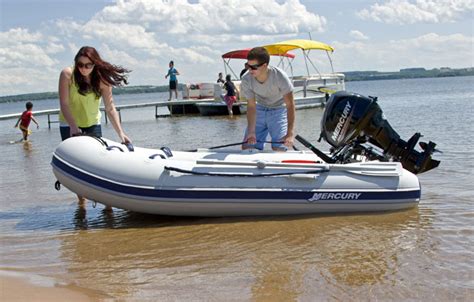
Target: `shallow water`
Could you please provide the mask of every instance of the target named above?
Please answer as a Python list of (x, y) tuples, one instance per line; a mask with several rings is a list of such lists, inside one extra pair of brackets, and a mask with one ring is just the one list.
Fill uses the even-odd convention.
[[(407, 139), (415, 132), (421, 132), (426, 140), (434, 140), (443, 153), (434, 156), (442, 161), (439, 168), (421, 175), (422, 199), (418, 207), (407, 211), (366, 215), (324, 215), (254, 218), (188, 218), (145, 215), (115, 209), (113, 213), (103, 212), (103, 206), (88, 203), (85, 210), (77, 206), (76, 197), (65, 189), (56, 192), (50, 165), (51, 153), (60, 140), (57, 125), (48, 131), (44, 117), (39, 117), (41, 128), (33, 132), (30, 143), (9, 144), (20, 137), (12, 121), (0, 121), (1, 180), (0, 185), (0, 270), (31, 273), (100, 292), (119, 300), (136, 301), (224, 301), (405, 300), (468, 301), (474, 298), (474, 220), (473, 133), (474, 76), (450, 78), (357, 82), (346, 83), (348, 90), (370, 95), (376, 95), (387, 119), (403, 138)], [(191, 149), (241, 141), (246, 121), (244, 117), (219, 117), (211, 118), (192, 116), (154, 119), (154, 108), (122, 111), (123, 127), (137, 146), (154, 147), (168, 146), (172, 149)], [(297, 133), (313, 142), (319, 137), (321, 108), (297, 111)], [(154, 101), (161, 95), (118, 96), (121, 103)], [(0, 104), (1, 114), (22, 111), (23, 104)], [(56, 108), (55, 101), (37, 102), (36, 109)], [(116, 135), (110, 125), (104, 125), (104, 135), (115, 140)], [(328, 146), (321, 143), (316, 145), (326, 150)]]

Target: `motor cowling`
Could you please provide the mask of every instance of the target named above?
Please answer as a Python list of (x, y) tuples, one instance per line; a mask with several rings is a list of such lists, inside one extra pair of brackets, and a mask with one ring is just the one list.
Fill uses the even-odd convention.
[[(370, 143), (382, 149), (385, 158), (402, 162), (404, 168), (414, 173), (421, 173), (439, 166), (439, 161), (434, 160), (430, 157), (435, 150), (436, 144), (430, 141), (429, 143), (419, 143), (424, 152), (419, 152), (414, 149), (421, 135), (420, 133), (415, 133), (407, 142), (401, 139), (400, 137), (384, 117), (381, 109), (377, 102), (377, 98), (344, 91), (340, 91), (333, 94), (328, 101), (321, 122), (321, 137), (337, 150), (341, 150), (345, 146), (349, 144), (356, 144), (359, 142)], [(371, 149), (365, 149), (366, 152)]]

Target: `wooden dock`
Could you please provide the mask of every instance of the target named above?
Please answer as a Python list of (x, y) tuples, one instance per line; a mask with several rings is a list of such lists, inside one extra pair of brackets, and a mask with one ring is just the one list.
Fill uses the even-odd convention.
[[(122, 110), (138, 108), (151, 107), (155, 107), (155, 118), (162, 117), (170, 116), (173, 114), (166, 114), (158, 115), (158, 107), (177, 106), (182, 106), (194, 104), (202, 102), (207, 102), (214, 101), (214, 99), (191, 99), (189, 100), (163, 101), (159, 102), (154, 102), (131, 104), (119, 105), (115, 105), (116, 110), (119, 114), (120, 122), (121, 120), (121, 112)], [(52, 120), (50, 116), (58, 115), (60, 111), (59, 109), (50, 109), (48, 110), (43, 110), (33, 111), (33, 115), (36, 116), (47, 115), (48, 123), (48, 128), (51, 128), (51, 123), (58, 123), (58, 120)], [(0, 115), (0, 120), (17, 119), (21, 116), (22, 113), (16, 113), (12, 114)], [(108, 119), (107, 114), (104, 114), (106, 123), (108, 123)], [(105, 113), (105, 108), (103, 106), (99, 109)]]

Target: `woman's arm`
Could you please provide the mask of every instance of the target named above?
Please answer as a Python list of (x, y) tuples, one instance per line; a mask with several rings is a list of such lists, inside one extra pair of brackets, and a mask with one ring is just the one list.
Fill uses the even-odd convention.
[(63, 69), (60, 75), (59, 82), (59, 87), (58, 87), (60, 103), (60, 109), (64, 117), (70, 128), (70, 136), (73, 136), (77, 134), (81, 133), (80, 129), (78, 128), (72, 115), (69, 106), (69, 92), (72, 75), (72, 68), (68, 67)]
[(120, 139), (122, 143), (129, 143), (131, 142), (124, 132), (121, 126), (119, 116), (117, 112), (113, 101), (112, 90), (112, 86), (106, 84), (101, 81), (101, 96), (102, 96), (106, 112), (112, 124)]

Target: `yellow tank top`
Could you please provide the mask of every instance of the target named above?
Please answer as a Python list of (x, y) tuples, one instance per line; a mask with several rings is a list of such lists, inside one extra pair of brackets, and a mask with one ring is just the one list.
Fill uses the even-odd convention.
[[(73, 79), (69, 88), (69, 107), (72, 115), (78, 127), (89, 127), (95, 125), (100, 124), (101, 117), (100, 106), (101, 97), (96, 96), (95, 92), (89, 92), (84, 95), (81, 95), (77, 86)], [(59, 117), (60, 123), (67, 123), (61, 111)]]

